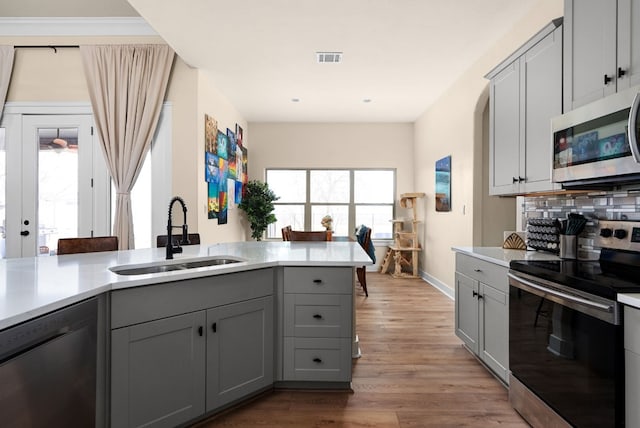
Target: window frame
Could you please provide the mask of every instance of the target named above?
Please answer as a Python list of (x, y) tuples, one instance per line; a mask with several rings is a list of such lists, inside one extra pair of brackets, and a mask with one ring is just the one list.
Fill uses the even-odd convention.
[[(277, 168), (265, 168), (265, 181), (268, 185), (268, 179), (269, 171), (305, 171), (305, 201), (287, 202), (282, 202), (274, 201), (274, 206), (304, 206), (304, 230), (314, 230), (312, 223), (312, 206), (348, 206), (348, 231), (355, 231), (356, 226), (356, 207), (361, 206), (390, 206), (392, 211), (392, 216), (389, 220), (395, 218), (396, 211), (397, 181), (397, 168), (343, 168), (337, 167), (323, 168), (319, 167), (311, 168), (291, 168), (281, 167)], [(388, 203), (355, 203), (355, 175), (356, 171), (389, 171), (393, 173), (393, 199)], [(311, 202), (311, 171), (348, 171), (349, 175), (349, 202)], [(282, 239), (280, 228), (267, 228), (267, 234), (266, 239)], [(377, 240), (391, 240), (393, 232), (391, 223), (389, 223), (391, 238), (371, 238)], [(347, 237), (354, 234), (350, 232), (348, 236), (338, 235), (334, 233), (334, 237)]]

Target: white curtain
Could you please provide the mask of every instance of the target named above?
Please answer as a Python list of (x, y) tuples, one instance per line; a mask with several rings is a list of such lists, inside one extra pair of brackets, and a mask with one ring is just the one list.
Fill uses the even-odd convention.
[(1, 119), (8, 89), (11, 77), (14, 60), (14, 46), (0, 46), (0, 119)]
[(134, 240), (130, 193), (138, 176), (153, 137), (161, 110), (175, 52), (166, 45), (105, 45), (103, 46), (80, 46), (80, 50), (86, 77), (98, 133), (111, 176), (117, 192), (113, 235), (118, 237), (120, 250), (134, 248)]

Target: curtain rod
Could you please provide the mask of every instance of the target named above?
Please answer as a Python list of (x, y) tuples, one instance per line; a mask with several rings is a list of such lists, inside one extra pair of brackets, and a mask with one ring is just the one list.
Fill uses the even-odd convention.
[(79, 45), (15, 45), (14, 48), (17, 49), (31, 49), (44, 48), (53, 49), (55, 54), (56, 52), (57, 54), (57, 49), (70, 48), (79, 48)]

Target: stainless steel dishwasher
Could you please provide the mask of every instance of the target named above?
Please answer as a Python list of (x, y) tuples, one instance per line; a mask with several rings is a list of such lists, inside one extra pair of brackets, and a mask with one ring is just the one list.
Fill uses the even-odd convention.
[(0, 332), (0, 424), (4, 427), (94, 427), (96, 423), (97, 349), (98, 299), (94, 298), (62, 309), (4, 330)]

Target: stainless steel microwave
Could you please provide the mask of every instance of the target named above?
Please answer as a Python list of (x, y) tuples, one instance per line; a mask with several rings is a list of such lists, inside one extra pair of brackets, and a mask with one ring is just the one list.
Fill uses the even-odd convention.
[(640, 150), (638, 143), (640, 128), (638, 117), (638, 110), (640, 106), (640, 86), (614, 94), (552, 119), (553, 153), (552, 182), (561, 183), (564, 188), (581, 187), (597, 187), (601, 185), (620, 185), (632, 183), (640, 184)]

